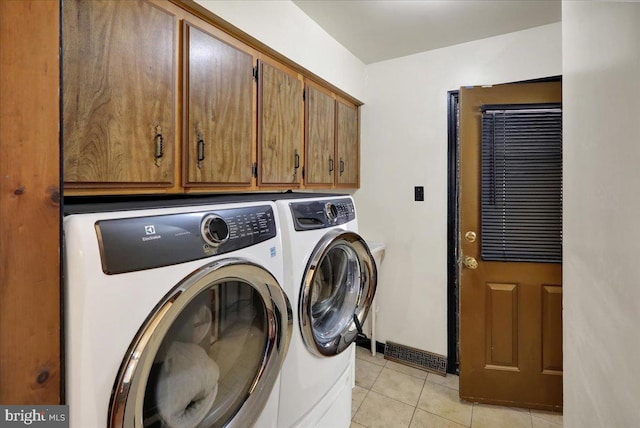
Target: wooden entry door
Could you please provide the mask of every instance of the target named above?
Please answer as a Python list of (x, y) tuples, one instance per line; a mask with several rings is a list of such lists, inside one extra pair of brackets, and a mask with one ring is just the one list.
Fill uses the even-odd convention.
[[(460, 88), (460, 225), (461, 237), (460, 338), (460, 397), (469, 401), (539, 409), (560, 410), (562, 406), (562, 268), (560, 263), (489, 261), (481, 259), (481, 199), (482, 117), (481, 106), (503, 104), (560, 103), (562, 90), (560, 82), (498, 85), (491, 87)], [(464, 237), (467, 232), (475, 232), (476, 239)]]

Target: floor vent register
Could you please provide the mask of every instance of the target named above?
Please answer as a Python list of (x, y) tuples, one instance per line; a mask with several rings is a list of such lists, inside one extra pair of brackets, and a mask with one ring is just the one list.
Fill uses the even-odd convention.
[(446, 375), (446, 366), (447, 360), (445, 356), (395, 343), (387, 340), (384, 352), (384, 358), (393, 361), (411, 366), (420, 369), (444, 376)]

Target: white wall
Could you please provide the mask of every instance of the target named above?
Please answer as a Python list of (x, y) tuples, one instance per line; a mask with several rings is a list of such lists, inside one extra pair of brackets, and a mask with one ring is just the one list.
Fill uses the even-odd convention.
[[(466, 85), (495, 84), (558, 75), (562, 73), (561, 46), (561, 24), (558, 23), (369, 65), (366, 69), (365, 104), (362, 110), (361, 139), (362, 164), (361, 187), (355, 194), (359, 217), (359, 230), (366, 239), (386, 242), (387, 250), (380, 277), (378, 327), (380, 341), (390, 341), (445, 355), (447, 350), (447, 91)], [(414, 185), (425, 186), (425, 202), (413, 202)]]
[(564, 189), (564, 424), (568, 427), (640, 427), (640, 288), (638, 284), (640, 245), (637, 228), (640, 211), (640, 3), (586, 2), (563, 1), (563, 7)]
[(288, 0), (195, 0), (200, 4), (222, 18), (285, 56), (361, 101), (364, 99), (364, 64), (334, 39), (292, 2)]

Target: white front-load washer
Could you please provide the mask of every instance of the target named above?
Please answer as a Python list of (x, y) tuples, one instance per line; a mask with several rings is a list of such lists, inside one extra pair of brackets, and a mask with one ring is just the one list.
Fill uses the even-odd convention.
[(211, 197), (180, 199), (168, 201), (90, 204), (65, 204), (65, 258), (66, 402), (70, 407), (71, 428), (204, 427), (276, 427), (279, 399), (280, 369), (288, 348), (292, 327), (291, 308), (281, 286), (283, 282), (282, 241), (278, 231), (276, 205), (271, 201), (233, 202)]
[(282, 369), (278, 424), (280, 428), (300, 427), (345, 428), (350, 425), (355, 348), (353, 343), (366, 316), (375, 293), (377, 278), (375, 262), (366, 243), (357, 233), (357, 221), (354, 203), (350, 196), (320, 196), (314, 195), (292, 199), (276, 200), (282, 231), (284, 250), (285, 280), (284, 287), (293, 307), (294, 327), (290, 348)]

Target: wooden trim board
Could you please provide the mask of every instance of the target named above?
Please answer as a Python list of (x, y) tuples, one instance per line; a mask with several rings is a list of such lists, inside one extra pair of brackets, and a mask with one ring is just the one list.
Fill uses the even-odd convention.
[(59, 404), (61, 399), (60, 226), (60, 156), (59, 134), (60, 114), (59, 83), (60, 1), (21, 0), (0, 2), (0, 98), (0, 404)]

